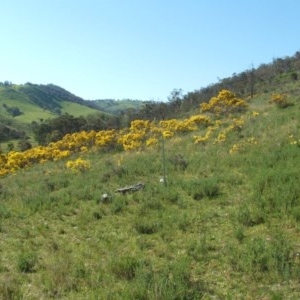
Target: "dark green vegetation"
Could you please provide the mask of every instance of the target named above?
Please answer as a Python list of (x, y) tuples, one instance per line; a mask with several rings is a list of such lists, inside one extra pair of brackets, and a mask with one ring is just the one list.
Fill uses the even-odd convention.
[[(162, 149), (150, 149), (143, 152), (122, 153), (94, 152), (82, 154), (82, 158), (90, 161), (91, 168), (83, 173), (75, 174), (65, 167), (66, 160), (37, 165), (0, 179), (0, 299), (300, 299), (300, 172), (299, 168), (300, 150), (300, 125), (299, 121), (300, 103), (298, 94), (299, 82), (282, 73), (275, 76), (282, 79), (274, 88), (266, 84), (266, 92), (254, 94), (245, 117), (251, 116), (254, 109), (259, 115), (249, 120), (241, 130), (231, 132), (223, 143), (193, 144), (193, 137), (197, 132), (165, 141), (165, 155), (167, 186), (159, 182), (163, 172)], [(290, 105), (283, 109), (269, 103), (270, 96), (273, 91), (287, 94)], [(139, 182), (145, 183), (145, 189), (124, 195), (113, 192), (118, 188)], [(228, 154), (233, 145), (242, 143), (251, 138), (255, 140), (256, 144), (245, 143), (239, 152)], [(108, 193), (109, 198), (102, 199), (103, 193)]]

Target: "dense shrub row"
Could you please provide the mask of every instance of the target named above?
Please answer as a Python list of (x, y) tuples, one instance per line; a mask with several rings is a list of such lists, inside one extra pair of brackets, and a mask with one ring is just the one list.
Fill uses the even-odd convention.
[[(156, 122), (152, 122), (148, 120), (133, 120), (129, 128), (118, 130), (114, 129), (97, 131), (93, 130), (89, 131), (84, 131), (67, 134), (59, 141), (50, 143), (46, 146), (40, 146), (32, 148), (22, 152), (11, 151), (7, 154), (0, 154), (0, 176), (14, 172), (19, 169), (39, 163), (58, 160), (68, 157), (74, 153), (85, 152), (89, 150), (123, 150), (127, 151), (134, 150), (142, 150), (146, 147), (152, 147), (158, 145), (161, 138), (169, 138), (179, 134), (183, 134), (194, 131), (199, 130), (205, 131), (204, 136), (197, 135), (193, 137), (195, 144), (204, 143), (211, 139), (216, 143), (224, 142), (229, 132), (234, 131), (239, 131), (243, 126), (245, 122), (245, 118), (229, 118), (230, 121), (223, 122), (218, 119), (221, 111), (232, 112), (239, 111), (246, 108), (246, 103), (242, 100), (236, 98), (234, 94), (227, 90), (222, 90), (217, 97), (213, 97), (208, 104), (204, 103), (201, 106), (202, 111), (210, 111), (211, 116), (203, 114), (194, 115), (183, 120), (173, 119)], [(232, 152), (236, 152), (240, 146), (234, 145)]]
[(159, 143), (160, 136), (171, 137), (177, 133), (183, 133), (195, 130), (202, 124), (206, 126), (212, 123), (211, 119), (204, 115), (197, 115), (185, 120), (167, 120), (155, 123), (146, 120), (136, 120), (131, 122), (131, 126), (127, 129), (119, 130), (83, 131), (66, 135), (59, 141), (51, 143), (46, 146), (40, 146), (29, 149), (23, 152), (11, 151), (6, 154), (1, 154), (0, 159), (0, 175), (2, 176), (28, 166), (38, 163), (42, 163), (46, 161), (53, 161), (64, 158), (69, 157), (72, 153), (85, 152), (92, 149), (105, 150), (140, 150), (148, 146), (153, 146)]

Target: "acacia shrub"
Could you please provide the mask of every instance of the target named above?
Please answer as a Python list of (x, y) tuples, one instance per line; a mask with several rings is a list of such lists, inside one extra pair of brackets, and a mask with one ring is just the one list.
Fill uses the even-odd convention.
[(234, 93), (229, 90), (224, 89), (219, 92), (219, 93), (216, 97), (212, 97), (208, 103), (205, 102), (201, 103), (200, 107), (203, 113), (204, 112), (211, 112), (218, 115), (221, 114), (227, 114), (237, 112), (241, 112), (245, 111), (247, 107), (247, 103), (242, 99), (237, 97)]

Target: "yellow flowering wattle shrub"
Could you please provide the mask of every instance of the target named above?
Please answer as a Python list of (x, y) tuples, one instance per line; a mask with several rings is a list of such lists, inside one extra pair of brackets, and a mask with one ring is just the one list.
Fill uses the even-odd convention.
[[(204, 135), (195, 135), (193, 139), (195, 144), (203, 144), (207, 143), (210, 139), (212, 139), (214, 144), (219, 143), (225, 142), (227, 134), (232, 131), (239, 131), (244, 127), (245, 121), (244, 117), (239, 117), (241, 118), (237, 118), (229, 119), (229, 123), (227, 120), (226, 122), (219, 120), (217, 120), (213, 123), (209, 123), (214, 125), (212, 126), (208, 126)], [(224, 126), (227, 125), (226, 127)]]
[(205, 136), (194, 136), (194, 137), (193, 139), (195, 144), (204, 144), (208, 141), (209, 137), (210, 136), (206, 134)]
[(291, 134), (289, 137), (289, 141), (290, 139), (289, 143), (292, 145), (295, 145), (300, 146), (300, 139), (299, 139), (293, 136), (295, 135)]
[(86, 170), (90, 169), (90, 165), (89, 161), (85, 160), (81, 158), (77, 158), (76, 160), (70, 160), (66, 162), (66, 167), (76, 173), (88, 171)]
[(138, 120), (132, 121), (130, 127), (126, 130), (120, 131), (117, 142), (122, 146), (125, 151), (138, 150), (144, 149), (145, 147), (154, 146), (158, 144), (161, 137), (170, 138), (177, 134), (185, 133), (197, 130), (198, 126), (202, 125), (207, 126), (212, 123), (211, 119), (207, 116), (203, 115), (196, 115), (183, 120), (172, 119), (166, 120), (161, 120), (156, 124), (147, 120)]
[(279, 108), (285, 108), (291, 105), (292, 104), (288, 101), (287, 96), (286, 94), (274, 93), (271, 97), (269, 101), (269, 103), (273, 103), (274, 104)]
[(116, 130), (112, 129), (113, 130), (102, 130), (96, 133), (95, 136), (95, 146), (96, 146), (101, 149), (105, 149), (109, 150), (115, 148), (117, 141), (118, 134)]
[(145, 133), (149, 131), (151, 127), (151, 122), (148, 120), (135, 120), (133, 121), (132, 121), (129, 129), (131, 130), (129, 131), (143, 131)]
[(204, 102), (205, 103), (201, 103), (200, 107), (202, 112), (211, 112), (217, 114), (217, 115), (222, 114), (226, 114), (234, 112), (240, 112), (244, 111), (247, 107), (247, 104), (243, 99), (237, 98), (235, 94), (228, 90), (224, 89), (220, 91), (217, 97), (212, 97), (208, 103)]
[(12, 173), (20, 169), (39, 163), (43, 163), (47, 161), (53, 161), (65, 158), (70, 156), (72, 152), (66, 148), (68, 148), (64, 143), (61, 148), (62, 142), (60, 141), (56, 143), (52, 143), (47, 146), (40, 146), (29, 149), (23, 152), (13, 151), (8, 152), (6, 155), (2, 154), (0, 162), (0, 176), (5, 174)]
[(207, 126), (212, 124), (212, 121), (208, 116), (204, 115), (195, 115), (191, 116), (188, 120), (193, 123), (199, 125), (203, 124), (203, 125)]
[(66, 134), (61, 140), (53, 144), (57, 146), (59, 149), (64, 150), (69, 150), (73, 152), (79, 152), (81, 151), (81, 147), (85, 147), (89, 148), (95, 144), (96, 135), (96, 131), (93, 130), (89, 132), (85, 131), (78, 132), (70, 134)]
[(125, 151), (132, 150), (138, 150), (143, 147), (141, 146), (143, 145), (142, 143), (144, 136), (138, 133), (128, 133), (123, 135), (118, 139), (118, 143), (120, 143)]
[(245, 121), (243, 117), (239, 117), (241, 118), (234, 118), (232, 121), (232, 129), (238, 131), (240, 131), (243, 127), (245, 123)]
[(130, 127), (126, 130), (122, 130), (118, 136), (117, 143), (121, 145), (125, 151), (137, 150), (141, 150), (142, 149), (147, 145), (147, 141), (151, 137), (150, 134), (151, 129), (153, 125), (149, 120), (134, 120), (133, 122), (132, 120)]
[(231, 149), (229, 151), (230, 154), (233, 154), (238, 152), (243, 151), (246, 145), (255, 145), (257, 144), (257, 140), (253, 137), (250, 137), (246, 139), (246, 140), (232, 145)]
[(153, 137), (149, 138), (146, 142), (146, 146), (150, 147), (152, 146), (156, 146), (159, 142), (159, 140), (157, 138)]
[(174, 136), (174, 132), (168, 130), (164, 130), (163, 132), (162, 130), (162, 134), (164, 138), (170, 138)]
[(241, 144), (233, 144), (230, 150), (229, 151), (230, 155), (231, 154), (235, 153), (239, 151), (241, 147)]
[(211, 126), (207, 127), (207, 128), (206, 132), (204, 136), (194, 136), (194, 143), (197, 144), (205, 144), (211, 137), (216, 129), (218, 129), (218, 125), (216, 126)]
[(226, 141), (226, 133), (223, 131), (219, 133), (218, 136), (215, 141), (216, 143), (220, 143)]

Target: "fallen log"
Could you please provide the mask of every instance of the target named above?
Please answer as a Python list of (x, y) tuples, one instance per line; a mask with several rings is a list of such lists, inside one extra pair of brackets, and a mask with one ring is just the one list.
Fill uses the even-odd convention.
[(132, 185), (121, 188), (116, 189), (115, 192), (123, 193), (124, 194), (130, 192), (134, 192), (139, 190), (143, 188), (144, 188), (145, 184), (141, 183), (137, 183), (137, 184)]

